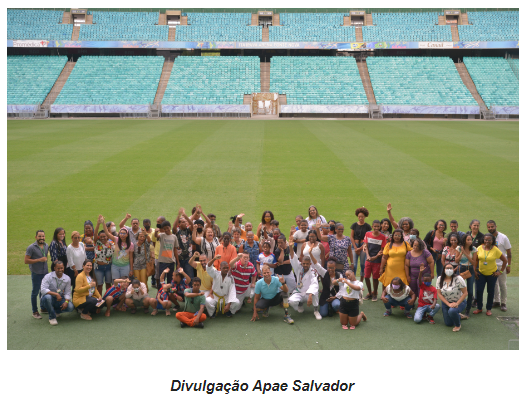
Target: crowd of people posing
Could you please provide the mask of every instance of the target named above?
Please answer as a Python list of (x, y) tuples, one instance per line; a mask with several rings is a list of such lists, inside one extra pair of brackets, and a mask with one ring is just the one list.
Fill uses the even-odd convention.
[[(508, 237), (499, 232), (493, 219), (487, 222), (487, 233), (480, 232), (480, 220), (472, 220), (466, 233), (458, 230), (458, 221), (449, 221), (450, 232), (445, 220), (439, 219), (422, 239), (411, 218), (405, 217), (397, 222), (392, 215), (392, 205), (387, 206), (388, 218), (367, 222), (369, 212), (364, 206), (355, 210), (357, 221), (350, 226), (350, 237), (344, 234), (345, 226), (338, 221), (325, 219), (313, 205), (308, 208), (308, 217), (296, 216), (296, 223), (283, 233), (272, 211), (265, 210), (256, 231), (251, 222), (243, 222), (244, 213), (231, 217), (226, 231), (222, 233), (214, 214), (205, 215), (200, 205), (194, 207), (189, 217), (181, 207), (173, 224), (160, 215), (153, 228), (149, 219), (140, 220), (127, 215), (116, 228), (115, 222), (106, 222), (102, 214), (98, 217), (95, 229), (91, 221), (85, 221), (83, 233), (71, 232), (71, 243), (67, 245), (65, 229), (55, 229), (51, 245), (46, 244), (44, 230), (37, 230), (35, 242), (27, 248), (25, 258), (32, 275), (31, 303), (34, 318), (41, 319), (37, 304), (39, 293), (41, 312), (49, 314), (49, 323), (57, 326), (57, 316), (77, 309), (82, 319), (89, 320), (103, 312), (107, 318), (112, 310), (136, 313), (138, 308), (153, 316), (162, 311), (169, 316), (174, 310), (181, 326), (203, 328), (205, 319), (222, 315), (232, 318), (246, 303), (253, 307), (252, 321), (269, 316), (269, 307), (278, 306), (284, 310), (284, 321), (292, 325), (290, 307), (301, 313), (311, 308), (317, 320), (338, 314), (343, 329), (353, 329), (368, 318), (359, 308), (364, 301), (379, 301), (379, 282), (385, 317), (393, 315), (393, 308), (401, 308), (405, 317), (433, 324), (436, 313), (441, 309), (445, 325), (461, 330), (461, 321), (469, 318), (472, 305), (474, 314), (482, 314), (486, 287), (486, 315), (491, 316), (493, 306), (506, 312), (507, 292), (506, 279), (511, 267), (511, 246)], [(156, 297), (149, 297), (149, 276), (151, 286), (157, 289)], [(51, 272), (47, 271), (51, 258)], [(434, 274), (437, 280), (433, 287)]]

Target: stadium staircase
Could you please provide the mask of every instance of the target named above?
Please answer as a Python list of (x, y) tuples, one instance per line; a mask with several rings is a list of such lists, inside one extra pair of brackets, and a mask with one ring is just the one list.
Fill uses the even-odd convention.
[(180, 21), (180, 25), (185, 25), (185, 26), (189, 25), (187, 23), (188, 17), (186, 16), (181, 16)]
[(446, 25), (446, 17), (443, 15), (439, 15), (438, 18), (438, 25)]
[(71, 24), (70, 20), (71, 16), (70, 12), (64, 11), (66, 12), (63, 12), (62, 24)]
[(362, 28), (361, 26), (357, 26), (356, 28), (355, 26), (355, 30), (356, 40), (358, 42), (363, 42), (363, 37)]
[(459, 42), (460, 39), (459, 38), (458, 28), (457, 25), (451, 25), (451, 29), (452, 41), (455, 42)]
[[(154, 105), (160, 105), (164, 96), (167, 85), (170, 78), (174, 63), (174, 59), (167, 58), (164, 62), (157, 90), (154, 101)], [(160, 116), (155, 116), (158, 117)]]
[(93, 23), (93, 16), (92, 14), (88, 14), (87, 16), (86, 14), (86, 19), (85, 24), (87, 24), (92, 25)]
[(282, 25), (280, 23), (280, 14), (276, 13), (278, 14), (273, 14), (273, 18), (272, 25), (274, 26), (278, 26)]
[(263, 27), (262, 30), (262, 41), (264, 42), (268, 42), (269, 40), (269, 28), (267, 27)]
[(365, 21), (365, 25), (368, 26), (373, 26), (373, 23), (372, 14), (366, 14)]
[(79, 37), (80, 30), (80, 26), (78, 26), (74, 25), (73, 27), (71, 40), (74, 41), (78, 41)]
[(176, 32), (176, 28), (174, 27), (169, 27), (168, 32), (168, 41), (175, 41)]
[(159, 14), (158, 25), (167, 25), (167, 18), (166, 14), (161, 13)]
[(479, 105), (480, 109), (484, 108), (488, 110), (483, 100), (479, 94), (475, 85), (473, 81), (468, 72), (467, 68), (463, 62), (458, 62), (460, 63), (455, 63), (456, 68), (463, 82), (473, 97)]
[(367, 65), (365, 60), (357, 60), (357, 64), (360, 75), (362, 82), (368, 101), (370, 105), (376, 104), (376, 100), (374, 94), (368, 70)]
[(466, 13), (462, 13), (461, 16), (460, 25), (469, 25), (468, 20), (468, 14)]
[(251, 19), (251, 26), (258, 26), (258, 18), (259, 18), (258, 14), (252, 14)]
[(344, 16), (343, 19), (343, 26), (351, 26), (351, 20), (350, 16)]
[(260, 65), (260, 83), (261, 93), (268, 93), (270, 90), (270, 62), (261, 62)]
[(39, 108), (39, 110), (35, 116), (35, 118), (44, 118), (48, 117), (50, 107), (54, 102), (60, 93), (75, 66), (76, 62), (68, 61), (64, 67), (55, 83), (50, 91)]
[(252, 101), (252, 95), (244, 95), (243, 100), (243, 104), (246, 105), (251, 105)]

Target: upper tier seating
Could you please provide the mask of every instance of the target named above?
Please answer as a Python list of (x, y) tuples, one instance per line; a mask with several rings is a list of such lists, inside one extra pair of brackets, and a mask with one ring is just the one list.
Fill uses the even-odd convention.
[(220, 104), (243, 104), (243, 95), (260, 92), (260, 57), (215, 57), (193, 56), (180, 56), (175, 59), (172, 71), (162, 102), (164, 104), (193, 105)]
[(169, 27), (166, 25), (158, 25), (159, 12), (113, 12), (89, 11), (89, 14), (93, 14), (93, 25), (88, 24), (80, 26), (79, 40), (92, 41), (168, 41)]
[(187, 26), (181, 25), (176, 25), (175, 40), (178, 41), (262, 41), (262, 26), (250, 26), (251, 22), (251, 13), (187, 13)]
[(463, 61), (479, 93), (488, 108), (492, 105), (505, 106), (519, 106), (519, 82), (507, 60), (500, 57), (464, 57)]
[(72, 35), (73, 25), (69, 24), (61, 24), (63, 15), (63, 11), (43, 10), (29, 10), (7, 9), (7, 40), (71, 40)]
[(374, 94), (378, 104), (397, 105), (453, 105), (462, 106), (469, 105), (473, 106), (478, 105), (462, 81), (453, 61), (448, 57), (367, 57), (367, 63)]
[(458, 26), (459, 34), (460, 41), (512, 41), (519, 40), (519, 11), (491, 11), (489, 12), (468, 12), (468, 20), (470, 25), (462, 25)]
[(41, 104), (49, 93), (64, 67), (67, 61), (67, 56), (15, 56), (7, 55), (7, 104), (14, 105), (18, 105)]
[(119, 104), (152, 104), (154, 100), (164, 62), (164, 56), (82, 56), (78, 60), (61, 92), (54, 104), (110, 105)]
[(438, 15), (443, 13), (430, 12), (428, 13), (372, 13), (373, 26), (362, 26), (363, 41), (452, 41), (451, 30), (450, 26), (446, 25), (442, 26), (438, 26)]
[(276, 92), (280, 94), (286, 94), (288, 104), (317, 105), (349, 105), (353, 104), (360, 105), (369, 104), (367, 99), (359, 73), (355, 58), (351, 57), (303, 57), (273, 56), (270, 63), (270, 92)]
[(352, 26), (343, 26), (344, 13), (280, 13), (280, 20), (281, 26), (269, 26), (269, 41), (276, 41), (280, 42), (289, 41), (309, 42), (316, 41), (356, 42), (355, 30)]

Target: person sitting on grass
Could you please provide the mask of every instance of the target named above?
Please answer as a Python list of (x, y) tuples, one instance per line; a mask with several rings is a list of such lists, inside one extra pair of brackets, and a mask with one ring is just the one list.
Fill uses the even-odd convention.
[(74, 307), (81, 310), (81, 318), (85, 320), (92, 320), (91, 314), (96, 312), (97, 304), (102, 301), (101, 296), (96, 288), (97, 284), (95, 278), (91, 278), (92, 265), (92, 261), (85, 260), (82, 264), (82, 271), (76, 276), (76, 284), (74, 292), (73, 301)]
[(385, 317), (390, 316), (392, 313), (391, 308), (397, 306), (402, 306), (405, 310), (405, 316), (408, 318), (412, 318), (410, 311), (415, 301), (416, 297), (411, 288), (404, 283), (400, 277), (395, 277), (387, 287), (383, 291), (381, 300), (382, 299), (386, 308)]
[(417, 323), (421, 323), (424, 318), (431, 324), (435, 324), (433, 317), (440, 308), (440, 305), (436, 303), (437, 297), (437, 290), (432, 284), (432, 280), (430, 271), (425, 272), (426, 268), (423, 263), (421, 265), (418, 279), (419, 283), (419, 291), (418, 306), (413, 320)]
[[(105, 316), (109, 318), (112, 305), (116, 311), (125, 311), (124, 302), (125, 304), (125, 293), (130, 281), (127, 276), (123, 276), (119, 279), (115, 279), (113, 285), (106, 292), (103, 297), (106, 305), (106, 309)], [(95, 313), (99, 314), (102, 308), (98, 308)]]
[(41, 307), (45, 307), (49, 314), (49, 321), (51, 325), (57, 325), (58, 323), (56, 319), (60, 314), (73, 311), (74, 307), (71, 301), (71, 285), (70, 278), (64, 274), (64, 265), (62, 261), (56, 260), (54, 263), (55, 270), (45, 275), (41, 283), (40, 291), (42, 296), (40, 303)]
[[(169, 290), (169, 299), (175, 306), (172, 311), (177, 311), (180, 306), (179, 302), (184, 302), (184, 293), (185, 289), (189, 288), (189, 284), (191, 281), (190, 277), (187, 275), (182, 267), (179, 267), (177, 271), (174, 271), (172, 277), (171, 286)], [(165, 279), (165, 275), (169, 273), (171, 269), (167, 268), (160, 274), (160, 281), (163, 283)]]
[(467, 290), (465, 280), (460, 276), (455, 274), (455, 269), (451, 264), (447, 264), (438, 278), (436, 286), (439, 300), (442, 302), (442, 309), (444, 320), (446, 326), (454, 326), (453, 331), (456, 332), (460, 331), (461, 327), (461, 318), (460, 314), (465, 310), (466, 304)]
[[(353, 270), (348, 269), (344, 272), (345, 278), (340, 278), (339, 280), (344, 286), (344, 293), (340, 303), (340, 308), (339, 312), (342, 329), (348, 329), (354, 330), (362, 320), (365, 321), (367, 320), (365, 313), (359, 309), (359, 304), (362, 297), (363, 283), (357, 280)], [(349, 328), (347, 326), (349, 323)]]
[(175, 317), (180, 321), (181, 328), (189, 327), (204, 328), (203, 322), (207, 319), (206, 315), (204, 312), (206, 300), (204, 292), (200, 290), (201, 284), (201, 279), (197, 277), (194, 277), (191, 282), (192, 288), (185, 289), (184, 294), (185, 298), (184, 311), (176, 313)]
[(146, 284), (137, 279), (133, 279), (131, 284), (127, 289), (125, 296), (125, 302), (127, 307), (131, 308), (131, 313), (134, 314), (136, 313), (136, 309), (143, 307), (145, 315), (149, 313), (149, 306), (156, 308), (156, 299), (149, 297)]
[(169, 291), (171, 287), (171, 284), (163, 284), (160, 288), (157, 294), (155, 301), (155, 305), (151, 314), (152, 316), (156, 315), (159, 309), (166, 311), (166, 316), (169, 316), (171, 314), (170, 310), (171, 306), (171, 302), (169, 299)]
[(284, 321), (292, 325), (294, 321), (290, 316), (288, 312), (288, 305), (283, 304), (283, 299), (282, 292), (288, 294), (288, 287), (283, 276), (272, 276), (271, 273), (270, 268), (265, 264), (262, 269), (263, 278), (257, 281), (255, 291), (253, 310), (253, 314), (251, 321), (259, 320), (259, 314), (260, 312), (265, 319), (269, 316), (269, 308), (281, 304), (285, 311)]
[[(207, 266), (207, 272), (213, 280), (212, 287), (212, 291), (210, 295), (206, 300), (206, 308), (210, 318), (214, 318), (217, 313), (224, 314), (229, 318), (240, 308), (241, 304), (237, 298), (234, 280), (228, 273), (230, 266), (225, 260), (220, 263), (220, 272), (216, 270), (214, 266), (210, 265)], [(218, 255), (212, 260), (220, 260), (222, 256)]]

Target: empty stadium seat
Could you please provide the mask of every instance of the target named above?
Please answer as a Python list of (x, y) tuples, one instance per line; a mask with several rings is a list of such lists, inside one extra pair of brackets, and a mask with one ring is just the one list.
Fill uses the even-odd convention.
[(489, 11), (485, 12), (467, 12), (469, 25), (462, 25), (458, 26), (459, 35), (460, 41), (512, 41), (519, 40), (519, 11)]
[(164, 62), (164, 56), (82, 56), (78, 60), (61, 92), (54, 104), (104, 105), (125, 104), (153, 104)]
[(166, 88), (162, 104), (193, 105), (226, 104), (243, 104), (244, 94), (251, 94), (255, 92), (260, 92), (260, 57), (216, 57), (194, 56), (180, 56), (175, 59), (171, 75)]
[(72, 24), (61, 24), (63, 15), (63, 11), (43, 10), (29, 10), (7, 9), (7, 40), (71, 40), (73, 28)]
[(115, 12), (89, 11), (93, 16), (93, 25), (88, 24), (80, 26), (79, 40), (92, 41), (167, 41), (169, 33), (169, 26), (165, 25), (158, 25), (159, 12)]
[(15, 56), (7, 55), (7, 105), (20, 105), (41, 104), (49, 93), (64, 67), (67, 61), (67, 56)]
[(503, 106), (519, 106), (519, 82), (507, 60), (500, 57), (464, 57), (463, 61), (479, 93), (488, 108), (492, 105)]
[(448, 57), (367, 57), (367, 63), (374, 94), (378, 104), (397, 105), (433, 105), (473, 106), (478, 105), (462, 81), (453, 61)]
[(451, 30), (450, 26), (446, 25), (442, 26), (438, 25), (438, 15), (442, 15), (442, 13), (434, 12), (426, 13), (372, 13), (373, 26), (362, 26), (363, 41), (452, 41)]
[(269, 26), (269, 41), (295, 41), (304, 42), (319, 41), (342, 42), (356, 42), (355, 30), (352, 26), (343, 26), (344, 13), (280, 13), (280, 20), (281, 26)]
[(368, 104), (368, 102), (358, 69), (355, 58), (351, 57), (303, 57), (273, 56), (270, 63), (270, 92), (276, 92), (280, 94), (286, 94), (288, 104), (315, 105), (359, 105)]
[(175, 41), (253, 41), (257, 42), (262, 40), (262, 26), (250, 26), (251, 22), (251, 13), (190, 13), (185, 14), (187, 15), (187, 26), (183, 25), (176, 25), (175, 30)]

